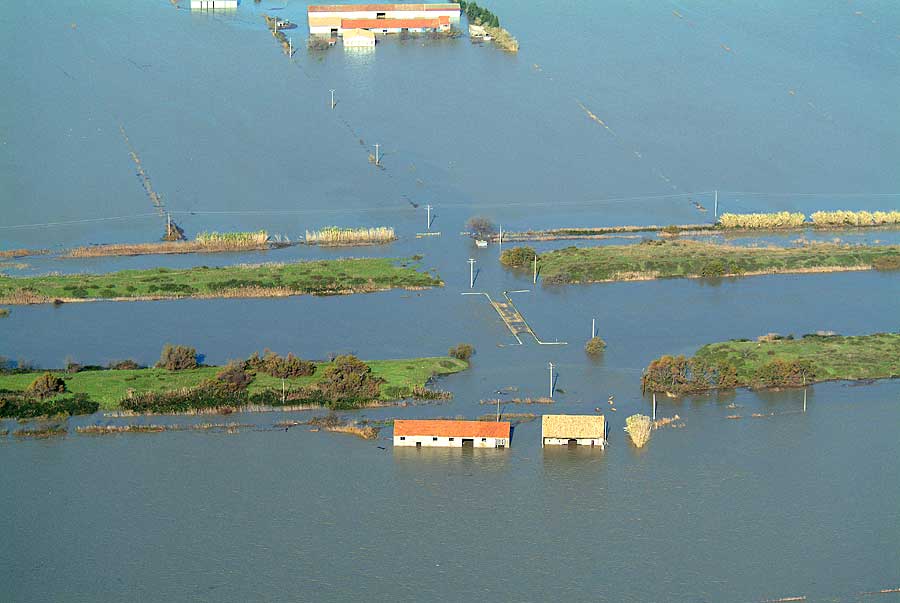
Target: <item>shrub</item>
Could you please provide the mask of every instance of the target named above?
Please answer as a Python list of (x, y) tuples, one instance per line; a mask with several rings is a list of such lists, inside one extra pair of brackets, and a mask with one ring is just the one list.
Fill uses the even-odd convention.
[(141, 368), (139, 364), (135, 361), (131, 359), (124, 359), (126, 360), (114, 361), (110, 362), (108, 366), (109, 370), (133, 370)]
[(711, 362), (695, 359), (688, 359), (683, 356), (673, 356), (665, 355), (651, 362), (642, 377), (642, 391), (681, 393), (681, 394), (699, 392), (717, 388), (733, 388), (738, 386), (737, 370), (735, 366), (723, 361)]
[(536, 256), (536, 252), (532, 247), (525, 246), (509, 248), (503, 251), (500, 256), (500, 263), (509, 267), (520, 268), (530, 266)]
[(166, 344), (162, 351), (160, 360), (155, 367), (174, 371), (198, 368), (196, 349), (186, 346)]
[(264, 350), (264, 354), (261, 359), (256, 352), (247, 360), (246, 364), (249, 369), (279, 378), (289, 378), (314, 375), (317, 365), (313, 362), (305, 361), (289, 353), (284, 357), (279, 356), (269, 350)]
[(216, 379), (226, 385), (231, 389), (238, 391), (245, 390), (253, 379), (251, 375), (246, 372), (244, 366), (244, 362), (232, 361), (216, 374)]
[(380, 392), (380, 386), (383, 380), (375, 377), (371, 374), (371, 368), (353, 355), (342, 355), (337, 357), (325, 368), (322, 379), (317, 385), (334, 407), (378, 399)]
[(477, 239), (489, 239), (496, 231), (496, 227), (490, 219), (480, 216), (469, 218), (466, 227)]
[(462, 343), (448, 349), (448, 355), (459, 360), (468, 361), (474, 353), (474, 349), (472, 345), (464, 343)]
[(49, 372), (46, 372), (39, 376), (30, 384), (26, 390), (26, 394), (41, 399), (55, 395), (66, 391), (66, 386), (64, 380), (56, 376)]
[(891, 271), (900, 270), (900, 256), (883, 256), (877, 258), (872, 261), (873, 268), (880, 271)]
[(606, 342), (601, 338), (599, 336), (595, 336), (587, 341), (585, 348), (585, 352), (591, 356), (595, 356), (601, 354), (604, 350), (606, 346)]

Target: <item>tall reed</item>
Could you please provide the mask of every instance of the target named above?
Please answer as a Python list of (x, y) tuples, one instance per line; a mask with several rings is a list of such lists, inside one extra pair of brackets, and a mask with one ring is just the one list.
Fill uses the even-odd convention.
[(838, 211), (821, 211), (815, 212), (810, 216), (814, 226), (819, 227), (848, 226), (878, 226), (896, 224), (900, 224), (900, 211), (874, 211), (876, 212), (862, 211), (836, 210)]
[(397, 239), (393, 227), (357, 228), (327, 227), (317, 231), (306, 231), (306, 244), (326, 245), (330, 246), (353, 245), (381, 244), (390, 242)]
[(718, 223), (722, 228), (739, 229), (764, 229), (793, 228), (802, 227), (805, 221), (805, 217), (803, 213), (797, 212), (793, 213), (789, 212), (777, 212), (775, 213), (755, 213), (741, 214), (725, 213), (720, 216)]

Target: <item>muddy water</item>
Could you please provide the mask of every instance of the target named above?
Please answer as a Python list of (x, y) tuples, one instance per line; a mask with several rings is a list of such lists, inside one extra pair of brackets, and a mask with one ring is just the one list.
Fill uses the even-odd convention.
[[(352, 255), (423, 256), (447, 282), (443, 289), (343, 297), (18, 306), (0, 325), (0, 355), (56, 367), (69, 355), (86, 364), (130, 357), (149, 364), (166, 341), (193, 344), (214, 364), (267, 347), (312, 358), (347, 351), (369, 358), (435, 355), (464, 340), (478, 349), (471, 370), (437, 383), (456, 395), (447, 405), (361, 411), (367, 417), (479, 416), (494, 407), (478, 404), (506, 386), (527, 397), (547, 394), (549, 360), (558, 368), (555, 412), (590, 412), (615, 397), (607, 452), (540, 450), (538, 422), (518, 426), (511, 449), (501, 452), (393, 451), (388, 443), (306, 431), (138, 434), (22, 442), (0, 437), (0, 579), (10, 600), (309, 600), (458, 598), (753, 601), (805, 594), (812, 600), (858, 601), (860, 592), (895, 586), (900, 581), (898, 496), (900, 388), (895, 380), (865, 386), (831, 383), (810, 387), (805, 415), (800, 392), (738, 393), (662, 402), (660, 414), (683, 416), (685, 428), (658, 431), (643, 452), (632, 449), (621, 433), (625, 415), (650, 410), (639, 390), (640, 369), (660, 353), (690, 353), (707, 342), (774, 331), (798, 334), (824, 329), (850, 334), (898, 329), (900, 289), (896, 275), (870, 272), (705, 281), (679, 280), (534, 290), (530, 276), (501, 270), (495, 246), (480, 251), (457, 235), (470, 215), (483, 212), (512, 229), (608, 224), (704, 222), (716, 187), (723, 210), (896, 209), (900, 150), (892, 91), (900, 89), (895, 35), (900, 17), (894, 5), (863, 7), (759, 3), (751, 9), (710, 4), (525, 6), (501, 0), (490, 5), (523, 45), (519, 57), (457, 41), (388, 40), (367, 56), (335, 49), (320, 58), (301, 52), (290, 63), (267, 33), (259, 13), (267, 11), (302, 23), (306, 5), (245, 4), (231, 14), (191, 14), (165, 3), (59, 2), (35, 36), (33, 8), (19, 2), (0, 14), (0, 39), (10, 60), (0, 69), (12, 92), (0, 99), (1, 248), (154, 240), (163, 231), (118, 128), (124, 126), (155, 189), (186, 231), (262, 228), (292, 237), (322, 225), (394, 225), (402, 239), (390, 246), (347, 251), (299, 247), (258, 254), (78, 260), (26, 259), (25, 273), (271, 261)], [(469, 257), (477, 258), (475, 291), (510, 295), (542, 340), (569, 342), (564, 346), (518, 345), (483, 297), (467, 296)], [(589, 360), (582, 351), (593, 317), (609, 347), (601, 359)], [(435, 204), (434, 238), (415, 239), (425, 225), (424, 203)], [(383, 144), (385, 170), (374, 169), (366, 159), (373, 143)], [(269, 428), (284, 414), (237, 417)], [(336, 111), (328, 110), (329, 88), (338, 90)], [(49, 222), (126, 218), (51, 226)], [(588, 119), (579, 102), (610, 127)]]

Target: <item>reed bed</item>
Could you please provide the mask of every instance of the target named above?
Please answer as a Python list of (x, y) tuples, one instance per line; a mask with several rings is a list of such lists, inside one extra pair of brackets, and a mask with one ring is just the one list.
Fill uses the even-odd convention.
[[(217, 252), (263, 250), (273, 247), (267, 231), (261, 230), (256, 232), (202, 233), (192, 241), (166, 241), (150, 243), (94, 245), (74, 248), (68, 251), (63, 257), (74, 258), (163, 254), (208, 253)], [(290, 243), (278, 244), (285, 245)]]
[(640, 414), (635, 414), (627, 418), (625, 430), (630, 437), (634, 445), (638, 448), (642, 448), (649, 440), (651, 436), (652, 422), (648, 416)]
[(804, 214), (799, 212), (777, 212), (773, 213), (754, 213), (742, 214), (724, 213), (719, 218), (718, 224), (721, 228), (732, 229), (768, 229), (799, 228), (804, 226), (805, 220)]
[(61, 425), (57, 425), (53, 426), (45, 426), (33, 428), (26, 428), (17, 430), (13, 432), (13, 436), (17, 438), (33, 438), (42, 439), (67, 435), (68, 431), (66, 427)]
[(23, 249), (4, 250), (0, 250), (0, 259), (5, 259), (16, 258), (39, 255), (46, 255), (50, 253), (49, 249)]
[(676, 428), (684, 427), (684, 422), (678, 422), (681, 421), (681, 417), (677, 414), (671, 417), (663, 417), (652, 422), (652, 429), (658, 429), (669, 426)]
[(900, 224), (900, 211), (877, 211), (873, 212), (863, 211), (836, 210), (838, 211), (822, 211), (814, 212), (810, 217), (814, 226), (818, 228), (824, 228), (846, 226), (859, 226), (857, 227), (896, 225)]
[(355, 435), (363, 439), (370, 440), (377, 439), (380, 430), (376, 427), (368, 426), (363, 426), (351, 424), (346, 425), (328, 426), (322, 427), (325, 431)]
[(306, 243), (312, 245), (337, 246), (372, 245), (389, 243), (397, 239), (393, 227), (353, 228), (328, 227), (315, 231), (306, 231)]
[(227, 423), (202, 423), (185, 425), (173, 424), (166, 425), (160, 424), (153, 424), (143, 425), (139, 424), (119, 425), (100, 425), (80, 426), (76, 428), (76, 433), (87, 435), (111, 435), (125, 433), (159, 433), (173, 431), (205, 431), (222, 430), (231, 433), (235, 432), (239, 429), (254, 427), (254, 425), (231, 422)]

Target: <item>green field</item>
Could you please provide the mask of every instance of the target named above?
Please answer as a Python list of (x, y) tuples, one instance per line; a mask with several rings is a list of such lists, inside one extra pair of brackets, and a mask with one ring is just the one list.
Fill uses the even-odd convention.
[(578, 248), (570, 247), (545, 253), (539, 256), (539, 269), (545, 284), (565, 284), (681, 277), (713, 277), (776, 273), (819, 272), (856, 269), (900, 269), (900, 246), (854, 246), (830, 244), (818, 244), (789, 248), (763, 247), (758, 248), (723, 245), (691, 241), (649, 241), (643, 244)]
[[(161, 392), (197, 386), (206, 379), (214, 379), (222, 367), (206, 366), (195, 369), (178, 371), (153, 368), (130, 370), (106, 370), (86, 371), (70, 374), (60, 371), (51, 371), (64, 379), (68, 393), (85, 393), (105, 410), (115, 410), (130, 388), (136, 393), (152, 391)], [(456, 373), (469, 367), (467, 362), (448, 357), (432, 357), (408, 359), (365, 361), (372, 368), (372, 374), (385, 380), (381, 387), (381, 399), (392, 400), (409, 396), (413, 387), (424, 386), (432, 376)], [(44, 371), (16, 374), (0, 374), (0, 390), (22, 391)], [(281, 391), (282, 379), (258, 373), (248, 388), (250, 393), (271, 389)], [(328, 363), (317, 363), (317, 370), (313, 376), (284, 379), (288, 388), (310, 385), (318, 381)]]
[(361, 293), (394, 288), (416, 288), (442, 286), (442, 281), (438, 277), (416, 270), (410, 261), (385, 258), (312, 261), (282, 264), (240, 265), (221, 267), (197, 267), (181, 270), (162, 268), (143, 270), (130, 270), (105, 274), (79, 274), (18, 277), (0, 276), (0, 304), (52, 303), (56, 300), (66, 301), (150, 299), (171, 299), (189, 297), (279, 297), (292, 295)]
[(738, 382), (742, 385), (752, 385), (755, 376), (762, 367), (775, 359), (808, 363), (815, 371), (815, 381), (840, 379), (853, 380), (888, 378), (900, 376), (900, 333), (881, 333), (861, 336), (809, 336), (798, 339), (780, 339), (772, 341), (731, 341), (706, 345), (698, 350), (693, 358), (702, 361), (723, 361), (736, 368)]

